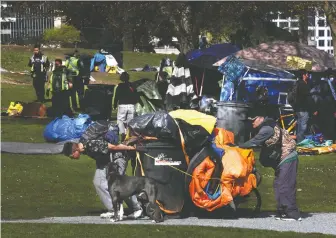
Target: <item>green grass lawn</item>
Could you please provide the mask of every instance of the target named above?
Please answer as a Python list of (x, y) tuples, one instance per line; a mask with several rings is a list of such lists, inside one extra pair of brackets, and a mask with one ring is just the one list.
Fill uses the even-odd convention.
[[(1, 215), (3, 219), (32, 218), (38, 218), (54, 216), (68, 216), (99, 215), (103, 208), (97, 196), (92, 183), (95, 166), (95, 161), (83, 155), (80, 160), (72, 160), (62, 155), (27, 155), (1, 154), (1, 199)], [(178, 237), (189, 236), (202, 237), (206, 236), (217, 237), (225, 235), (232, 237), (247, 235), (253, 237), (267, 237), (271, 236), (278, 237), (300, 236), (302, 234), (258, 231), (239, 229), (179, 227), (169, 227), (155, 226), (154, 231), (152, 226), (135, 226), (119, 225), (115, 226), (91, 225), (2, 224), (2, 234), (7, 237), (88, 237), (107, 234), (116, 235), (120, 237), (170, 237), (174, 236)], [(336, 185), (333, 181), (336, 171), (336, 163), (335, 154), (315, 156), (300, 157), (297, 189), (298, 205), (303, 212), (336, 212)], [(45, 127), (52, 119), (24, 119), (3, 117), (1, 121), (1, 141), (36, 142), (44, 142), (43, 131)], [(31, 85), (15, 85), (1, 83), (1, 107), (7, 107), (10, 101), (22, 101), (29, 102), (35, 99), (34, 91)], [(257, 165), (263, 176), (263, 181), (259, 188), (263, 200), (262, 211), (275, 211), (275, 204), (272, 185), (274, 177), (273, 169), (263, 169), (257, 161)], [(131, 75), (134, 80), (145, 77), (146, 73), (136, 73)], [(147, 60), (146, 56), (136, 57), (134, 62), (141, 63), (142, 57)], [(32, 53), (28, 50), (23, 55), (28, 57)], [(18, 76), (17, 80), (30, 80)], [(315, 234), (310, 235), (303, 234), (306, 236), (319, 237)], [(111, 80), (108, 75), (106, 80)], [(128, 175), (131, 170), (129, 165)], [(6, 65), (14, 65), (7, 62)]]
[[(32, 55), (33, 48), (31, 47), (7, 45), (1, 45), (1, 63), (3, 68), (7, 70), (18, 71), (30, 70), (27, 66), (29, 59)], [(143, 67), (147, 64), (151, 66), (159, 66), (162, 58), (167, 55), (148, 53), (123, 52), (123, 61), (124, 63), (123, 68), (127, 70), (134, 68), (139, 68)], [(48, 56), (50, 60), (54, 60), (58, 58), (64, 59), (64, 55), (67, 53), (72, 53), (74, 49), (60, 48), (62, 49), (42, 49), (43, 53)], [(80, 53), (84, 53), (89, 54), (93, 56), (97, 51), (92, 49), (78, 49)], [(177, 55), (168, 55), (172, 59), (176, 59)]]
[(166, 226), (156, 225), (154, 226), (148, 225), (94, 225), (90, 224), (86, 225), (70, 224), (72, 225), (62, 224), (2, 224), (2, 236), (8, 238), (19, 238), (23, 237), (28, 238), (34, 238), (83, 237), (107, 237), (130, 238), (151, 238), (190, 237), (200, 238), (209, 237), (224, 237), (237, 238), (244, 237), (257, 238), (280, 237), (303, 237), (310, 237), (314, 238), (321, 237), (334, 237), (320, 234), (303, 234), (291, 232), (279, 232), (273, 231), (225, 228), (204, 227), (182, 226)]

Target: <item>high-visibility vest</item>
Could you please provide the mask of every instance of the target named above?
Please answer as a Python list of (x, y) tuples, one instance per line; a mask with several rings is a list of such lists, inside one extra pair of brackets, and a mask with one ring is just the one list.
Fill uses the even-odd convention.
[[(69, 88), (67, 77), (67, 76), (64, 70), (62, 71), (53, 71), (53, 72), (50, 77), (49, 86), (50, 92), (57, 92), (62, 91), (70, 89)], [(59, 80), (60, 79), (62, 80)]]
[(71, 72), (72, 72), (73, 75), (77, 76), (79, 75), (78, 62), (79, 59), (75, 57), (70, 57), (70, 58), (66, 60), (65, 65), (67, 69)]
[[(46, 67), (45, 69), (44, 64), (47, 60), (47, 56), (43, 55), (42, 56), (42, 57), (40, 61), (41, 65), (41, 72), (45, 72), (46, 71)], [(31, 58), (32, 65), (31, 70), (31, 72), (34, 72), (34, 66), (36, 62), (37, 64), (37, 62), (34, 57), (34, 54)]]

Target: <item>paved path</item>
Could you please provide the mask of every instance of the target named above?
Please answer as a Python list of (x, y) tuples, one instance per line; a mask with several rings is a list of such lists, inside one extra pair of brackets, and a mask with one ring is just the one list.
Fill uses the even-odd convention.
[[(304, 233), (319, 233), (336, 235), (336, 213), (319, 213), (303, 214), (303, 219), (301, 222), (297, 221), (283, 221), (275, 220), (273, 216), (267, 213), (262, 213), (260, 217), (256, 218), (222, 219), (201, 219), (193, 217), (182, 219), (169, 219), (159, 225), (187, 225), (198, 226), (221, 227), (232, 227), (239, 228), (258, 229), (280, 231), (290, 231)], [(124, 220), (117, 223), (113, 223), (108, 219), (102, 219), (97, 216), (84, 216), (82, 217), (53, 217), (30, 220), (2, 220), (1, 223), (46, 223), (53, 224), (51, 223), (66, 224), (133, 224), (156, 225), (146, 218), (138, 220)]]

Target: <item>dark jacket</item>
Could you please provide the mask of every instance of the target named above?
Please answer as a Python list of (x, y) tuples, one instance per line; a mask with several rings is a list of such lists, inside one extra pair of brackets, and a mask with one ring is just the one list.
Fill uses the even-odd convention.
[(114, 105), (118, 105), (117, 104), (121, 105), (130, 104), (135, 105), (138, 101), (138, 94), (136, 90), (132, 85), (131, 83), (119, 83), (116, 89), (116, 93), (114, 101)]
[(108, 143), (118, 144), (118, 133), (119, 135), (118, 126), (114, 123), (109, 121), (105, 121), (101, 120), (103, 121), (98, 121), (89, 126), (85, 132), (82, 135), (79, 141), (81, 143), (83, 143), (85, 150), (85, 154), (92, 158), (96, 160), (96, 168), (102, 169), (112, 160), (110, 151), (108, 149)]
[(294, 108), (295, 111), (298, 112), (309, 112), (311, 113), (316, 111), (316, 109), (315, 104), (314, 104), (310, 94), (310, 86), (301, 79), (297, 81), (297, 91), (296, 102)]

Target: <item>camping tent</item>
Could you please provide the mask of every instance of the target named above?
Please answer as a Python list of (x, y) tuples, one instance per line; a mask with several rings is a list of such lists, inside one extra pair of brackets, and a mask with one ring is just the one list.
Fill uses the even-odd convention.
[[(287, 56), (295, 56), (312, 61), (312, 71), (323, 71), (329, 68), (335, 68), (335, 63), (333, 57), (328, 53), (318, 49), (315, 47), (295, 42), (273, 41), (275, 42), (263, 43), (254, 48), (252, 47), (236, 52), (234, 56), (250, 60), (256, 60), (276, 67), (280, 67), (283, 69), (292, 69), (286, 64)], [(222, 65), (226, 61), (227, 56), (215, 63), (214, 66), (218, 66)]]
[[(221, 96), (221, 101), (231, 101), (254, 102), (257, 98), (256, 91), (257, 87), (261, 86), (265, 86), (268, 90), (269, 103), (274, 104), (287, 104), (287, 93), (289, 89), (293, 86), (296, 80), (294, 74), (282, 69), (260, 62), (249, 60), (242, 60), (236, 61), (242, 65), (243, 69), (241, 70), (241, 74), (236, 77), (235, 81), (229, 82), (227, 80), (223, 80)], [(230, 74), (229, 70), (233, 69), (229, 67), (223, 68), (222, 65), (219, 69), (219, 71), (226, 75)], [(231, 90), (230, 99), (224, 95), (228, 95), (227, 90)], [(230, 83), (228, 88), (228, 83)], [(237, 72), (236, 70), (233, 71)]]

